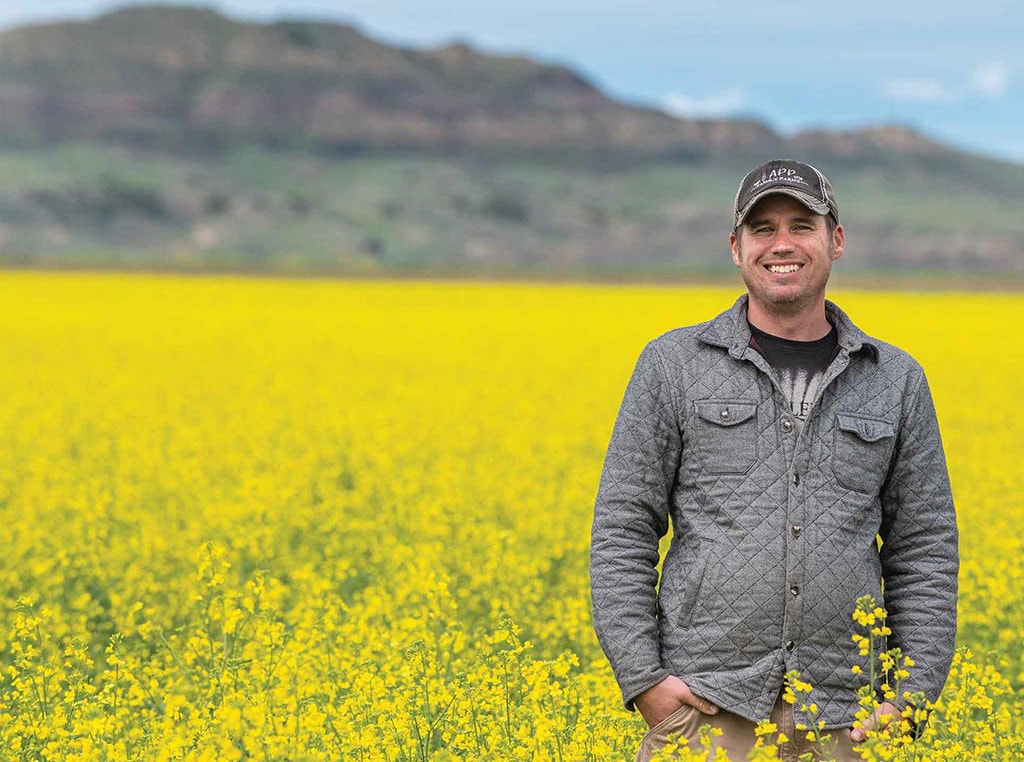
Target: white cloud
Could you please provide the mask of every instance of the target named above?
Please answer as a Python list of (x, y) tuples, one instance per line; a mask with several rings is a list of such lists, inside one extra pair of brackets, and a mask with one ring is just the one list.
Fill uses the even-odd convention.
[(925, 103), (947, 104), (957, 102), (957, 96), (937, 80), (931, 79), (898, 78), (890, 80), (882, 85), (881, 91), (884, 96), (892, 100)]
[(986, 98), (997, 99), (1004, 97), (1009, 89), (1010, 77), (1010, 67), (1003, 63), (990, 63), (978, 67), (973, 74), (972, 81), (972, 90)]
[(927, 104), (958, 104), (966, 99), (979, 97), (991, 100), (997, 100), (1005, 97), (1009, 90), (1011, 75), (1010, 67), (1006, 63), (992, 62), (977, 67), (970, 75), (968, 82), (958, 88), (951, 88), (937, 79), (927, 78), (893, 78), (883, 83), (880, 89), (883, 96), (891, 100)]
[(716, 94), (697, 98), (678, 93), (668, 93), (662, 100), (662, 106), (665, 111), (675, 116), (687, 118), (702, 117), (719, 117), (733, 114), (744, 106), (745, 100), (745, 95), (741, 88), (733, 87)]

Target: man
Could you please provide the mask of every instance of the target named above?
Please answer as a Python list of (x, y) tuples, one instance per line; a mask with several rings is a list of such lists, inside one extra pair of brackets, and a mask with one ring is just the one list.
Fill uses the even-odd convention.
[[(958, 556), (955, 514), (934, 407), (922, 369), (906, 352), (864, 334), (824, 295), (832, 264), (844, 253), (845, 235), (832, 185), (816, 168), (796, 160), (773, 160), (753, 170), (742, 180), (735, 200), (730, 249), (748, 290), (731, 308), (708, 323), (676, 329), (649, 342), (640, 355), (615, 423), (597, 495), (592, 533), (591, 574), (595, 630), (616, 676), (626, 707), (639, 709), (650, 728), (636, 757), (642, 761), (672, 732), (694, 741), (702, 723), (723, 728), (716, 742), (738, 760), (754, 745), (754, 722), (771, 717), (792, 741), (781, 748), (782, 759), (796, 759), (809, 743), (793, 724), (811, 722), (807, 714), (781, 700), (784, 673), (795, 669), (814, 687), (813, 697), (838, 759), (859, 759), (853, 745), (863, 739), (863, 729), (852, 730), (861, 680), (850, 668), (863, 662), (852, 639), (855, 600), (869, 593), (888, 610), (889, 642), (917, 662), (903, 688), (937, 699), (951, 664), (956, 624)], [(674, 532), (658, 584), (659, 542), (671, 519)], [(870, 718), (872, 727), (905, 706), (902, 695)]]

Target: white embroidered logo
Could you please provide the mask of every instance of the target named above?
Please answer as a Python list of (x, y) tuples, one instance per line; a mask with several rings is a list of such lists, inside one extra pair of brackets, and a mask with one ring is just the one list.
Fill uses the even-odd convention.
[(800, 184), (810, 187), (808, 182), (794, 169), (780, 168), (782, 169), (774, 169), (768, 172), (762, 172), (760, 179), (754, 182), (750, 190), (754, 190), (764, 185), (783, 182), (793, 184)]

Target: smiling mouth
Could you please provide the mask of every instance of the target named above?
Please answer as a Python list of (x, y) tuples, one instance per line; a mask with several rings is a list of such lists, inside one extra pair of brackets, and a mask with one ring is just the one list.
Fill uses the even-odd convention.
[(804, 266), (801, 264), (786, 264), (784, 265), (765, 265), (764, 267), (770, 272), (778, 274), (783, 274), (796, 272)]

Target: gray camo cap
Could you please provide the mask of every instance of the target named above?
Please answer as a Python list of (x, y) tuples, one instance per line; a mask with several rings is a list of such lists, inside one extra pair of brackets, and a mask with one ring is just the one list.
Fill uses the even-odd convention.
[(766, 196), (775, 193), (781, 193), (795, 198), (815, 213), (831, 216), (835, 223), (839, 223), (838, 204), (831, 184), (819, 170), (809, 164), (789, 159), (775, 159), (758, 166), (746, 175), (740, 185), (734, 203), (734, 231), (740, 226), (756, 203)]

